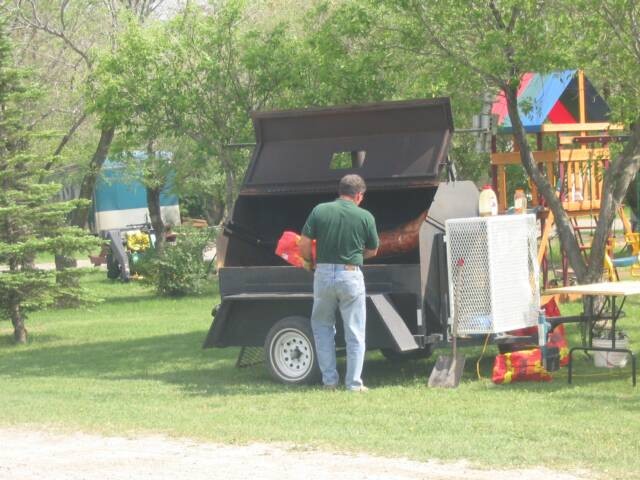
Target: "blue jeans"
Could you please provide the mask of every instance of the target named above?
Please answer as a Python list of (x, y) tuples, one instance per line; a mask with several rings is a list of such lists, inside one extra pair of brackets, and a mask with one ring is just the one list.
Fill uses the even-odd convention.
[(322, 380), (325, 385), (338, 385), (339, 379), (336, 367), (335, 336), (336, 315), (338, 308), (343, 320), (347, 357), (347, 367), (345, 381), (346, 389), (357, 389), (363, 385), (361, 377), (365, 353), (366, 301), (364, 279), (360, 269), (352, 270), (346, 270), (344, 265), (334, 264), (317, 264), (314, 279), (314, 300), (311, 321), (314, 336), (319, 367), (322, 373)]

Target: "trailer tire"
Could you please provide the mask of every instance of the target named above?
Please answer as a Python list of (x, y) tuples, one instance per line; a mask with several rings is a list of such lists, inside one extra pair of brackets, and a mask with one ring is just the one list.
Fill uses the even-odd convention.
[(399, 352), (393, 349), (389, 348), (384, 348), (380, 349), (383, 356), (388, 360), (392, 362), (403, 362), (407, 361), (424, 359), (430, 357), (431, 353), (431, 350), (428, 346), (423, 349), (415, 350), (407, 352)]
[(279, 382), (292, 385), (317, 383), (320, 379), (320, 372), (317, 361), (314, 340), (309, 319), (299, 316), (292, 316), (281, 319), (269, 330), (264, 344), (265, 362), (272, 377)]

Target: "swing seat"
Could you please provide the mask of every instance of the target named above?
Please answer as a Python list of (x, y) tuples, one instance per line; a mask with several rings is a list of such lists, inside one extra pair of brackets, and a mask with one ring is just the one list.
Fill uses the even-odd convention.
[(619, 276), (617, 272), (617, 268), (631, 267), (631, 273), (634, 277), (634, 270), (640, 270), (640, 258), (637, 256), (629, 256), (625, 257), (611, 258), (609, 254), (605, 253), (604, 263), (605, 271), (607, 274), (608, 280), (612, 282), (619, 281)]
[[(625, 240), (627, 244), (631, 247), (632, 252), (632, 256), (638, 259), (640, 254), (640, 233), (634, 232), (630, 232), (625, 234)], [(640, 276), (640, 262), (636, 261), (636, 262), (631, 263), (631, 275), (635, 277)]]
[(620, 257), (612, 259), (612, 264), (613, 262), (614, 267), (630, 267), (634, 265), (639, 263), (639, 260), (637, 256), (629, 256), (627, 257)]

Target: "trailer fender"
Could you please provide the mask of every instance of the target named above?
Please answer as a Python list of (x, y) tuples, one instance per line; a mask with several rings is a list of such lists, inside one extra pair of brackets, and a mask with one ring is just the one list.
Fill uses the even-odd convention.
[(219, 306), (215, 308), (213, 314), (214, 318), (202, 348), (234, 346), (263, 346), (268, 333), (275, 323), (284, 318), (294, 316), (301, 316), (310, 319), (313, 302), (313, 294), (240, 294), (224, 296)]
[(371, 302), (394, 344), (394, 350), (398, 352), (407, 352), (417, 350), (420, 348), (413, 335), (400, 315), (394, 306), (388, 295), (384, 294), (374, 294), (368, 296)]

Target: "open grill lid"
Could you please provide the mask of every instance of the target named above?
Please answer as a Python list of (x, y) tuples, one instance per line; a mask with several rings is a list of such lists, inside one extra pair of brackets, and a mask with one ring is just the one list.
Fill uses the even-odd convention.
[[(338, 180), (347, 173), (357, 173), (366, 180), (368, 189), (379, 189), (435, 185), (447, 155), (453, 129), (450, 101), (447, 97), (427, 100), (390, 102), (353, 106), (271, 112), (257, 112), (252, 114), (257, 143), (240, 194), (244, 195), (319, 192), (335, 192)], [(349, 160), (348, 168), (331, 168), (336, 154)]]

